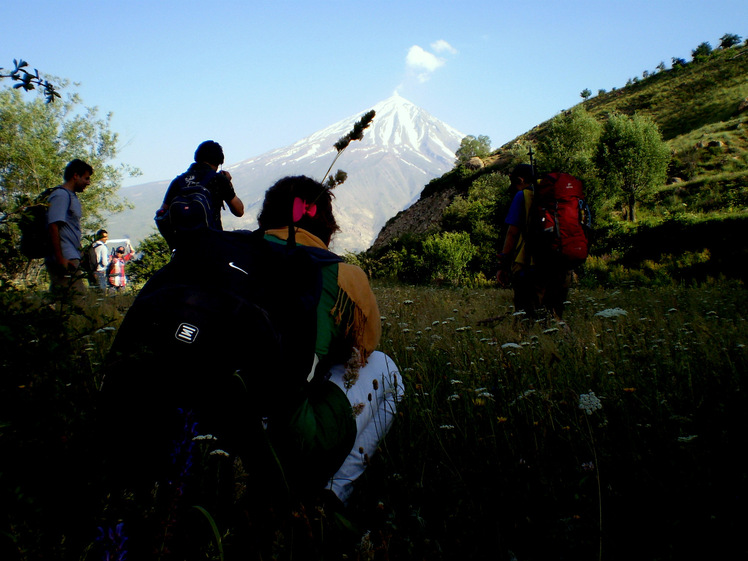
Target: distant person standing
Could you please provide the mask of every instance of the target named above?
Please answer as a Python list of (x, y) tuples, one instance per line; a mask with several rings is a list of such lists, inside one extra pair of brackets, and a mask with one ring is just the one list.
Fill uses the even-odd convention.
[[(217, 171), (224, 161), (224, 155), (221, 145), (214, 141), (208, 140), (199, 145), (194, 155), (194, 161), (186, 172), (176, 177), (171, 183), (165, 195), (163, 203), (156, 215), (156, 221), (162, 234), (173, 247), (175, 229), (196, 230), (202, 227), (211, 227), (222, 231), (221, 211), (226, 205), (234, 216), (241, 217), (244, 213), (244, 204), (234, 191), (230, 173), (224, 170)], [(182, 216), (175, 216), (175, 211), (169, 208), (179, 196), (179, 201), (187, 201), (181, 207)], [(209, 194), (208, 201), (201, 198), (189, 198), (204, 190), (205, 188)], [(169, 213), (169, 224), (165, 225), (161, 219), (167, 219), (167, 209)]]
[(526, 164), (519, 164), (510, 173), (510, 188), (515, 193), (505, 220), (506, 232), (501, 251), (498, 256), (499, 268), (497, 279), (502, 288), (510, 286), (514, 289), (514, 309), (524, 311), (532, 317), (536, 317), (538, 310), (545, 309), (560, 320), (568, 293), (570, 274), (568, 270), (549, 262), (539, 262), (527, 247), (527, 219), (534, 199), (536, 182), (533, 166)]
[(101, 228), (96, 235), (96, 240), (93, 245), (93, 247), (96, 257), (96, 266), (94, 270), (94, 276), (97, 286), (102, 292), (106, 292), (107, 288), (107, 269), (110, 261), (108, 249), (106, 243), (108, 239), (108, 232)]
[(80, 269), (81, 227), (82, 208), (78, 195), (90, 185), (93, 168), (87, 163), (79, 159), (73, 159), (66, 167), (63, 175), (64, 183), (52, 191), (48, 198), (49, 206), (47, 213), (47, 221), (51, 252), (45, 259), (45, 265), (50, 277), (50, 292), (60, 294), (71, 290), (78, 296), (86, 292), (84, 277)]
[(127, 281), (125, 268), (127, 262), (133, 257), (135, 253), (131, 246), (128, 245), (129, 251), (128, 253), (123, 245), (116, 248), (111, 258), (108, 270), (109, 287), (115, 290), (121, 290), (125, 288)]

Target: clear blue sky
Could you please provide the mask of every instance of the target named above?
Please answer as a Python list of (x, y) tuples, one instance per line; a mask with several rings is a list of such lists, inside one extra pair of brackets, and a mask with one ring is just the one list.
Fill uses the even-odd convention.
[(27, 0), (23, 2), (1, 2), (0, 66), (11, 67), (13, 58), (23, 58), (42, 73), (71, 80), (86, 106), (97, 106), (102, 114), (113, 113), (112, 128), (120, 137), (119, 160), (142, 169), (141, 178), (125, 180), (125, 185), (168, 179), (186, 169), (199, 142), (210, 138), (222, 143), (228, 164), (285, 146), (339, 120), (362, 112), (396, 92), (466, 134), (487, 135), (495, 148), (581, 100), (579, 92), (625, 86), (626, 81), (676, 57), (690, 60), (692, 49), (705, 40), (716, 48), (725, 32), (748, 37), (748, 0), (473, 0), (392, 1), (388, 0), (266, 1), (116, 0)]

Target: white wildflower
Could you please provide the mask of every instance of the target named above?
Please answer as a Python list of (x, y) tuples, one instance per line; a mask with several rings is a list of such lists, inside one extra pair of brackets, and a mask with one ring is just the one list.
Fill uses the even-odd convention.
[(210, 452), (211, 457), (212, 456), (220, 456), (229, 457), (229, 453), (221, 449), (217, 449)]
[(452, 394), (454, 395), (450, 395), (447, 399), (449, 401), (456, 401), (460, 399), (460, 396), (457, 394)]
[(587, 394), (580, 394), (579, 399), (579, 408), (584, 410), (589, 416), (596, 410), (602, 409), (602, 404), (599, 398), (595, 394), (595, 393), (591, 391)]
[(516, 343), (506, 343), (500, 346), (503, 349), (511, 348), (516, 349), (520, 349), (522, 348), (521, 345), (520, 345)]
[(610, 318), (611, 317), (625, 316), (629, 313), (621, 308), (615, 307), (617, 308), (612, 308), (606, 309), (596, 313), (595, 316), (602, 317)]
[(193, 441), (212, 440), (218, 440), (216, 437), (210, 434), (205, 434), (207, 435), (198, 435), (192, 438)]

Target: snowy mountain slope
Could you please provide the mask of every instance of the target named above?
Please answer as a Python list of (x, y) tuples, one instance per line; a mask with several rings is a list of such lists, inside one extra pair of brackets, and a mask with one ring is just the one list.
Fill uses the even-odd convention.
[[(464, 135), (397, 94), (373, 106), (376, 114), (372, 123), (364, 132), (364, 140), (352, 142), (336, 163), (331, 173), (341, 168), (348, 173), (347, 182), (335, 189), (336, 215), (342, 230), (333, 240), (333, 249), (339, 252), (364, 250), (369, 247), (387, 220), (413, 203), (430, 180), (453, 168), (454, 153)], [(353, 125), (367, 110), (357, 113), (288, 146), (224, 167), (232, 174), (235, 190), (245, 205), (245, 215), (240, 220), (224, 212), (223, 217), (224, 229), (255, 228), (257, 215), (266, 189), (280, 178), (289, 175), (307, 175), (320, 181), (336, 155), (334, 143), (350, 131)], [(141, 239), (150, 233), (153, 213), (160, 204), (168, 182), (159, 182), (125, 189), (124, 194), (137, 206), (134, 210), (112, 218), (109, 224), (110, 232), (126, 234), (133, 239)], [(132, 232), (144, 216), (146, 223), (142, 232)], [(128, 231), (118, 231), (115, 227), (128, 227)]]

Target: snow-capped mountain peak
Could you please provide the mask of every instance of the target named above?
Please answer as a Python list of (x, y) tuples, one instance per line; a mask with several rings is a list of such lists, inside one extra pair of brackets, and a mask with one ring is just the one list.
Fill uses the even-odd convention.
[[(351, 142), (332, 170), (343, 169), (348, 173), (347, 182), (335, 189), (336, 218), (342, 230), (333, 239), (332, 247), (336, 252), (360, 251), (369, 247), (386, 221), (415, 202), (426, 183), (450, 170), (454, 163), (455, 153), (464, 135), (399, 95), (395, 94), (371, 107), (376, 113), (362, 140)], [(336, 154), (334, 144), (370, 109), (366, 109), (320, 130), (292, 144), (224, 167), (231, 172), (236, 193), (245, 204), (245, 216), (239, 220), (225, 212), (223, 218), (224, 229), (255, 228), (257, 214), (267, 188), (280, 178), (291, 175), (306, 175), (321, 181)], [(143, 186), (135, 210), (113, 217), (109, 230), (115, 229), (112, 223), (133, 224), (139, 222), (131, 214), (146, 212), (150, 229), (153, 209), (163, 196), (163, 182)], [(146, 193), (146, 187), (158, 185), (158, 195)], [(126, 232), (129, 237), (139, 239), (138, 232)], [(149, 208), (141, 210), (148, 200)]]

